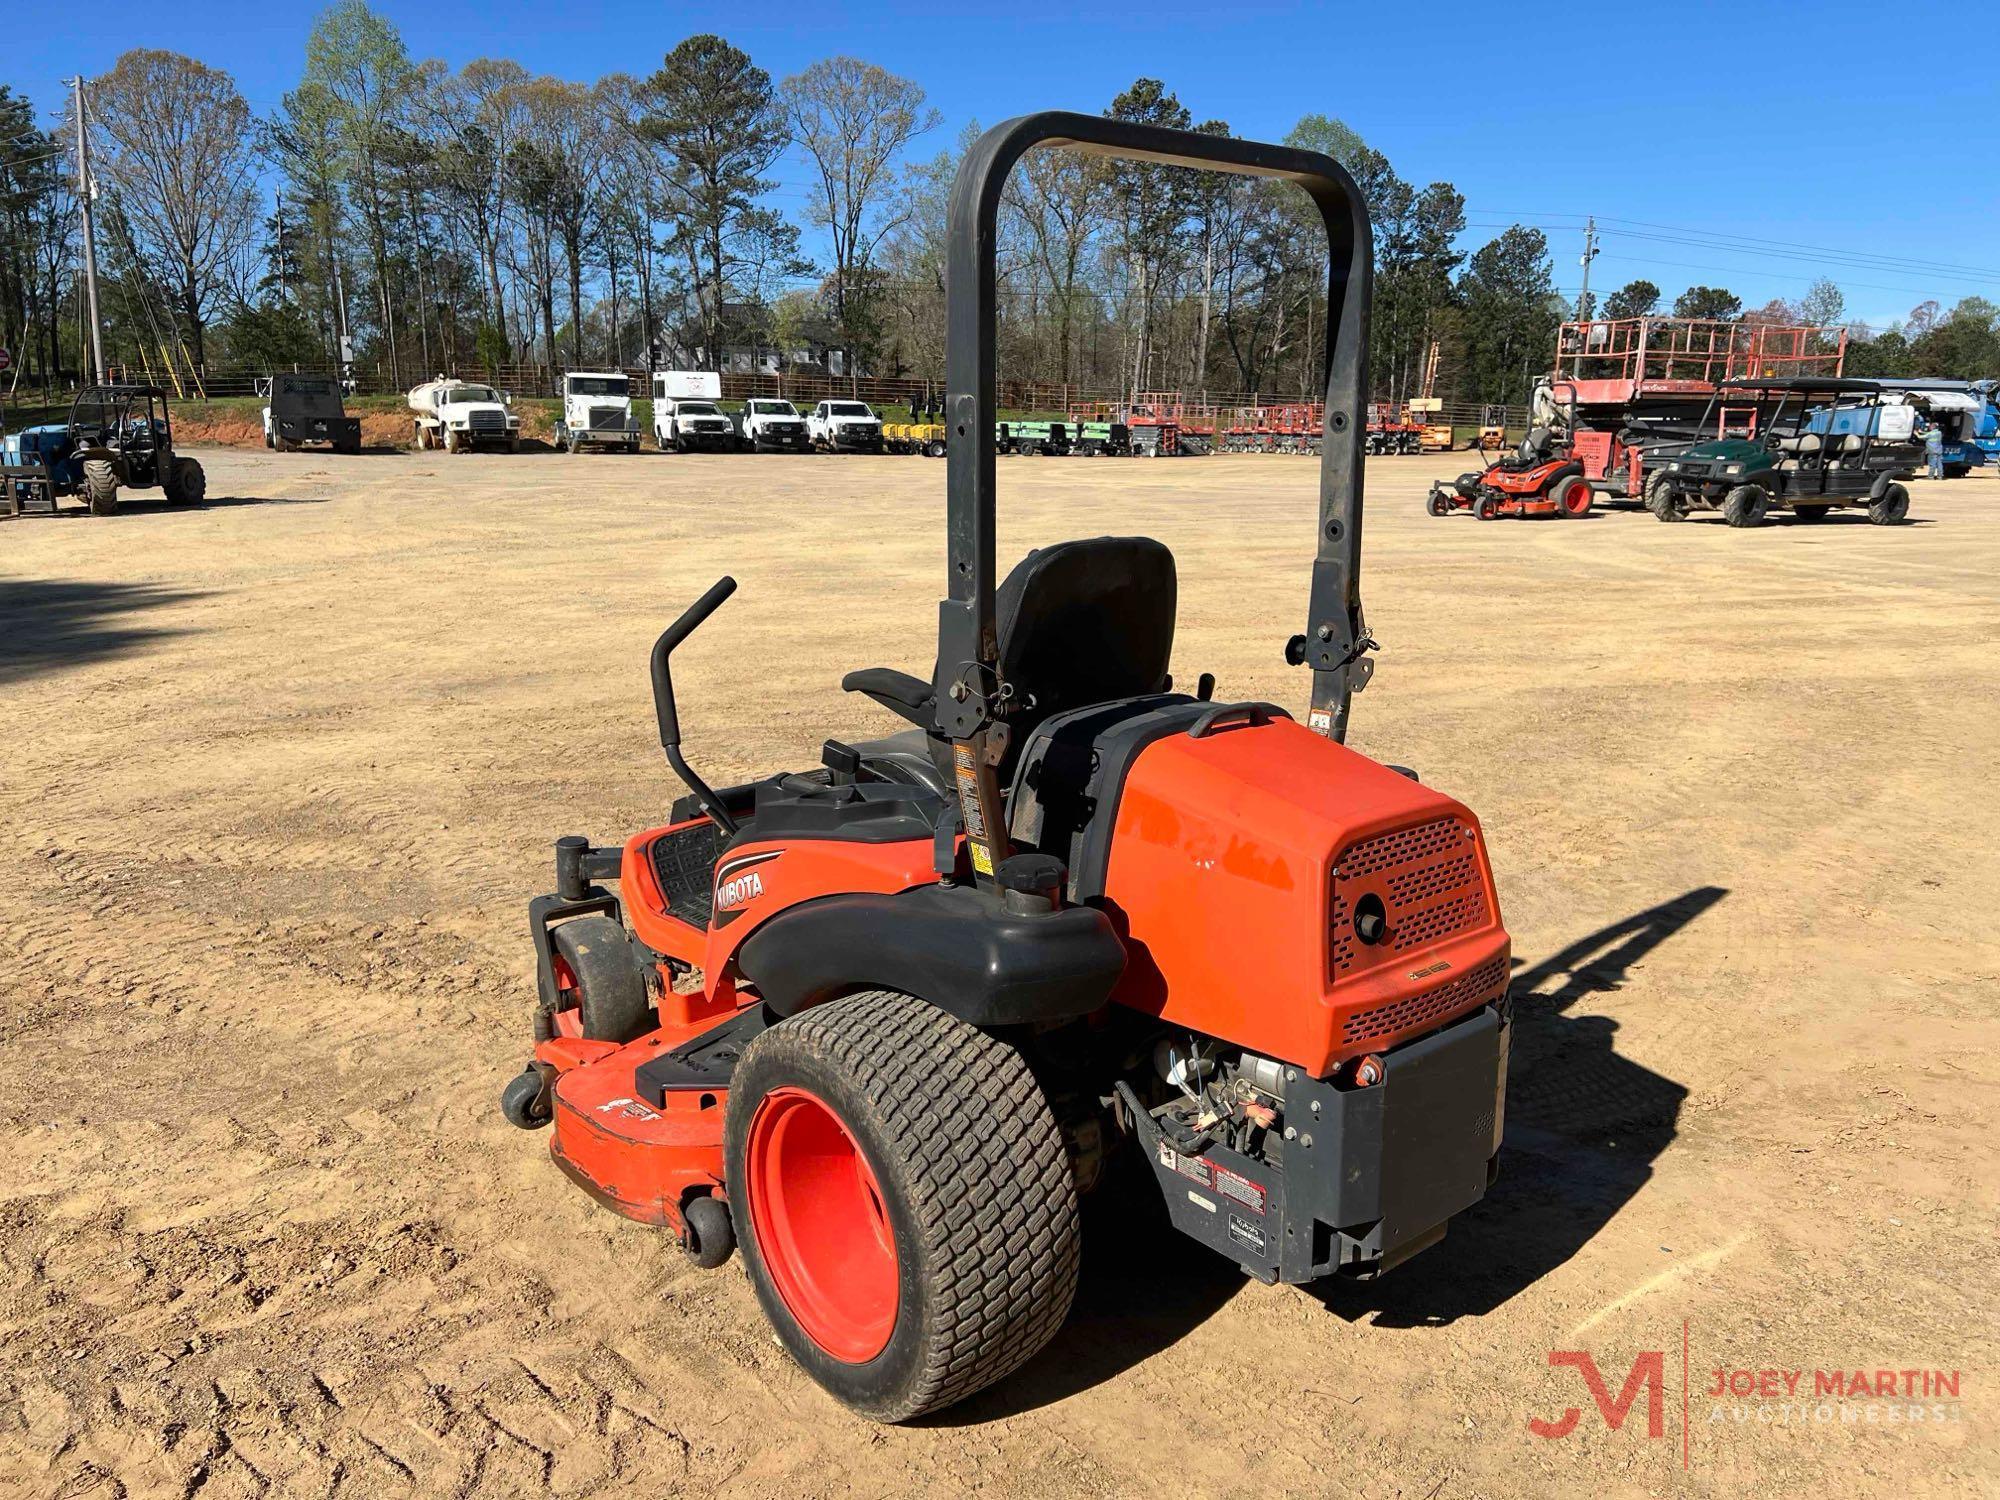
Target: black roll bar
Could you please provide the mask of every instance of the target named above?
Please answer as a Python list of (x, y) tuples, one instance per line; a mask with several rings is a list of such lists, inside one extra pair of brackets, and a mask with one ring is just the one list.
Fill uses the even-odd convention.
[(1372, 273), (1372, 229), (1360, 192), (1346, 170), (1326, 155), (1295, 148), (1159, 128), (1068, 112), (1043, 112), (1015, 118), (990, 129), (971, 147), (955, 178), (950, 202), (947, 274), (948, 588), (940, 607), (935, 728), (953, 742), (958, 791), (975, 868), (984, 876), (1007, 849), (990, 735), (1005, 688), (997, 681), (995, 475), (997, 214), (1004, 186), (1019, 157), (1036, 146), (1063, 146), (1089, 154), (1290, 181), (1302, 186), (1318, 207), (1328, 237), (1328, 304), (1317, 552), (1312, 573), (1306, 629), (1288, 654), (1313, 668), (1310, 725), (1337, 740), (1344, 738), (1352, 689), (1367, 680), (1359, 579), (1365, 396)]

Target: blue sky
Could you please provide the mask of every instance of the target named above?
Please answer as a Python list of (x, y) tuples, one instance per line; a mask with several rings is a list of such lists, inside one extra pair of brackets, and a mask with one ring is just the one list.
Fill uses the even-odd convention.
[[(686, 33), (717, 29), (778, 77), (837, 51), (865, 58), (922, 82), (946, 120), (921, 154), (946, 146), (965, 124), (1052, 106), (1097, 111), (1138, 75), (1161, 77), (1200, 118), (1224, 118), (1239, 135), (1277, 139), (1307, 111), (1343, 117), (1413, 181), (1450, 180), (1467, 196), (1474, 243), (1519, 219), (1550, 232), (1559, 286), (1575, 293), (1584, 213), (1598, 214), (1604, 244), (1591, 281), (1602, 290), (1643, 275), (1673, 294), (1691, 282), (1727, 285), (1751, 305), (1799, 293), (1821, 273), (1843, 286), (1850, 316), (1888, 322), (1926, 297), (2000, 296), (2000, 154), (1993, 137), (2000, 45), (1990, 9), (1978, 3), (1799, 4), (1776, 0), (1648, 6), (1338, 5), (1053, 5), (1028, 0), (998, 8), (930, 3), (678, 6), (651, 0), (376, 0), (419, 56), (510, 55), (531, 69), (586, 80), (609, 71), (647, 72)], [(124, 47), (145, 44), (186, 52), (232, 72), (255, 107), (267, 111), (296, 80), (315, 6), (282, 0), (95, 0), (78, 11), (38, 8), (35, 25), (10, 31), (0, 78), (53, 109), (65, 75), (106, 70)], [(803, 169), (785, 162), (777, 204), (801, 210)]]

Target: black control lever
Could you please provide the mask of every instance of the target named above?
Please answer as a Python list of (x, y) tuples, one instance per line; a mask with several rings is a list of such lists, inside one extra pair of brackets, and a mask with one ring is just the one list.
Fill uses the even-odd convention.
[(733, 577), (723, 576), (692, 605), (655, 641), (651, 655), (650, 670), (661, 744), (671, 768), (684, 781), (710, 819), (728, 835), (734, 835), (739, 827), (711, 788), (689, 766), (680, 751), (680, 732), (669, 664), (671, 653), (735, 592), (737, 585)]

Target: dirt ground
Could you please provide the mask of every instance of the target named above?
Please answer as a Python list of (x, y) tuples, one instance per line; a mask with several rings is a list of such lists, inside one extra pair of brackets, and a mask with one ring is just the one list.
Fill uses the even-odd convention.
[[(1377, 1284), (1261, 1288), (1116, 1195), (1090, 1207), (1084, 1285), (1066, 1333), (1017, 1377), (923, 1426), (883, 1430), (832, 1406), (775, 1345), (738, 1266), (700, 1273), (664, 1237), (595, 1208), (495, 1106), (526, 1052), (532, 972), (524, 918), (560, 833), (615, 838), (660, 819), (677, 790), (652, 738), (644, 655), (662, 624), (726, 569), (743, 588), (677, 661), (690, 758), (717, 781), (816, 761), (821, 738), (891, 727), (836, 683), (858, 665), (928, 668), (942, 574), (942, 465), (913, 459), (266, 455), (212, 450), (207, 505), (0, 522), (0, 1056), (0, 1494), (829, 1494), (1541, 1496), (1558, 1493), (2000, 1494), (1994, 1303), (2000, 856), (1990, 821), (2000, 758), (2000, 479), (1914, 485), (1913, 525), (1662, 526), (1641, 512), (1532, 523), (1425, 518), (1420, 491), (1457, 458), (1373, 461), (1363, 584), (1381, 665), (1355, 710), (1353, 743), (1466, 800), (1484, 818), (1518, 959), (1519, 1016), (1503, 1177), (1441, 1244)], [(1305, 459), (1002, 461), (1003, 548), (1122, 529), (1168, 541), (1182, 569), (1177, 675), (1216, 672), (1222, 696), (1305, 703), (1281, 646), (1303, 620), (1315, 474)], [(1614, 1401), (1635, 1369), (1634, 1405), (1616, 1431), (1556, 1351), (1588, 1351)], [(1875, 1371), (1958, 1372), (1952, 1395), (1874, 1395)], [(1772, 1372), (1769, 1398), (1711, 1397), (1716, 1371)], [(1867, 1394), (1817, 1398), (1815, 1372), (1860, 1372)], [(1579, 1409), (1568, 1437), (1529, 1430)]]

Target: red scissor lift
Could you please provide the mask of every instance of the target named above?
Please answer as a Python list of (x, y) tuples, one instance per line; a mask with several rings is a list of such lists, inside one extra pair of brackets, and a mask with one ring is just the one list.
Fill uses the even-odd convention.
[(1215, 444), (1218, 408), (1211, 402), (1192, 400), (1177, 392), (1136, 392), (1129, 403), (1085, 402), (1077, 414), (1079, 419), (1124, 423), (1130, 433), (1131, 451), (1138, 456), (1191, 456), (1209, 453)]
[[(1667, 317), (1563, 323), (1559, 329), (1554, 371), (1536, 394), (1557, 422), (1569, 426), (1568, 444), (1596, 493), (1614, 499), (1639, 500), (1644, 492), (1644, 453), (1648, 448), (1694, 441), (1702, 409), (1721, 381), (1729, 378), (1841, 375), (1848, 338), (1845, 329)], [(1539, 410), (1530, 422), (1541, 424), (1545, 414)]]
[(1370, 454), (1414, 454), (1422, 452), (1424, 425), (1409, 407), (1387, 402), (1371, 402), (1367, 408), (1366, 451)]
[(1314, 454), (1319, 453), (1323, 428), (1323, 404), (1315, 402), (1235, 408), (1220, 437), (1220, 447), (1227, 452)]

